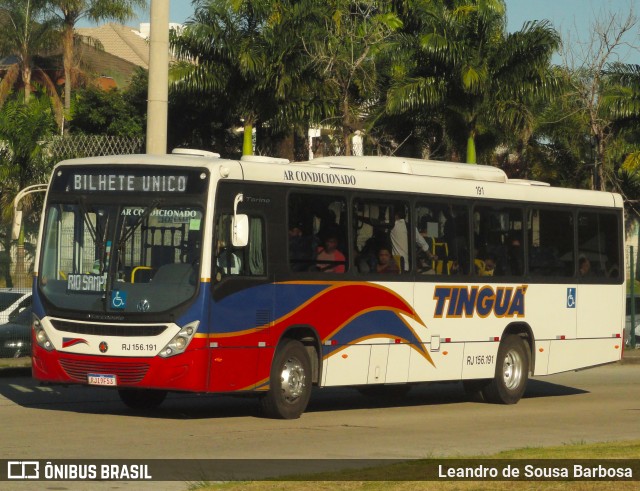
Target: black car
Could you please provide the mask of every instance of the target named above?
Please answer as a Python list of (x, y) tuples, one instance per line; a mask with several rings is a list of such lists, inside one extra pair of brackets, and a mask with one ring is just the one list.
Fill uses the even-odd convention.
[(0, 358), (16, 358), (24, 356), (30, 356), (31, 348), (31, 331), (32, 315), (31, 306), (16, 314), (9, 323), (0, 324)]
[(15, 316), (31, 305), (32, 301), (31, 289), (4, 288), (0, 288), (0, 325), (9, 322), (13, 322)]

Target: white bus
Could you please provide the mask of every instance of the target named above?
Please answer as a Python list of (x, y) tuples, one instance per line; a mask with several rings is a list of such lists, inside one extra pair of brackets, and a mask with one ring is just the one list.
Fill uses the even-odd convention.
[(515, 404), (523, 395), (529, 375), (544, 375), (615, 362), (621, 358), (624, 311), (623, 199), (617, 194), (551, 187), (539, 182), (510, 180), (499, 168), (389, 157), (329, 157), (298, 163), (267, 157), (245, 157), (241, 161), (194, 155), (100, 157), (65, 161), (55, 166), (45, 202), (34, 284), (33, 375), (42, 382), (102, 385), (117, 389), (123, 402), (134, 409), (159, 405), (168, 391), (257, 394), (267, 416), (296, 419), (306, 410), (312, 387), (355, 386), (366, 392), (405, 392), (415, 383), (461, 380), (466, 390), (493, 403)]

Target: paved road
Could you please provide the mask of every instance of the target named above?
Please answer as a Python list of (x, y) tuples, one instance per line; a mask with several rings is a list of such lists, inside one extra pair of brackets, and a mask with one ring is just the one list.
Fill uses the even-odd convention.
[[(0, 458), (23, 459), (203, 458), (321, 458), (345, 459), (410, 458), (479, 455), (513, 448), (640, 438), (640, 364), (617, 364), (594, 369), (551, 376), (530, 381), (525, 397), (514, 407), (469, 402), (459, 384), (437, 384), (413, 388), (409, 395), (398, 401), (384, 401), (368, 398), (351, 389), (323, 389), (314, 393), (309, 409), (299, 420), (281, 421), (258, 418), (258, 405), (254, 399), (171, 394), (160, 409), (142, 414), (134, 414), (122, 406), (115, 392), (85, 387), (39, 387), (24, 370), (6, 371), (0, 376), (0, 413), (2, 417), (2, 437), (0, 441)], [(127, 489), (123, 484), (111, 483), (103, 489)], [(186, 489), (183, 482), (159, 489)], [(40, 483), (39, 489), (62, 489), (52, 484)], [(84, 489), (66, 484), (64, 489)]]

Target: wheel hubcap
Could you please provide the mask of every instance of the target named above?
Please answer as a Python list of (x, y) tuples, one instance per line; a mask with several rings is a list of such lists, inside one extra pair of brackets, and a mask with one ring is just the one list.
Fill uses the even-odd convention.
[(293, 401), (302, 395), (306, 384), (306, 377), (303, 365), (300, 362), (297, 358), (289, 358), (285, 363), (281, 375), (281, 387), (284, 398), (288, 401)]
[(512, 390), (516, 388), (520, 385), (522, 378), (522, 361), (518, 352), (510, 351), (505, 357), (503, 365), (503, 376), (505, 385), (507, 389)]

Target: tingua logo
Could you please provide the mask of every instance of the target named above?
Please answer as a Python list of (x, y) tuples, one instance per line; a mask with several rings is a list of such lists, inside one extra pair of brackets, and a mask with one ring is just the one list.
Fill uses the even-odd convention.
[(445, 285), (435, 287), (433, 298), (436, 302), (434, 318), (457, 318), (478, 316), (484, 318), (492, 314), (498, 317), (525, 317), (525, 296), (527, 289), (527, 285), (515, 287), (500, 287), (494, 288), (490, 286), (473, 286)]

